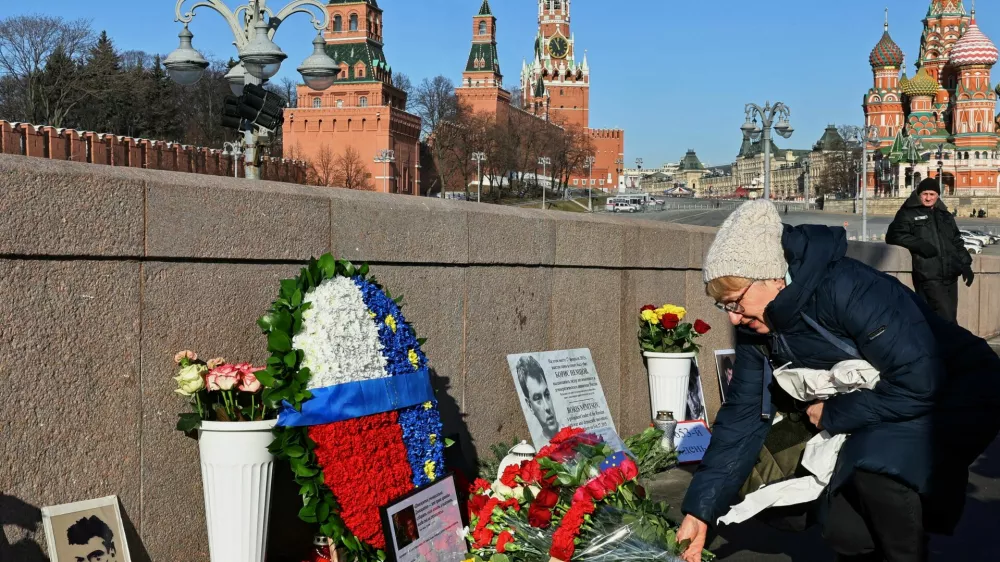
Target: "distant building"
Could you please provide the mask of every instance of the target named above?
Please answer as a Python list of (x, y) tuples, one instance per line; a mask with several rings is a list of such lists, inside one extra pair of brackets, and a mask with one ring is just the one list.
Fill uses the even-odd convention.
[(1000, 193), (1000, 162), (998, 151), (1000, 120), (995, 119), (996, 103), (1000, 88), (993, 90), (990, 71), (1000, 58), (996, 45), (979, 29), (974, 9), (969, 15), (962, 0), (932, 0), (925, 18), (916, 65), (918, 70), (912, 79), (905, 76), (903, 51), (890, 37), (887, 17), (882, 36), (868, 58), (875, 78), (864, 99), (865, 123), (879, 129), (880, 151), (875, 152), (869, 170), (870, 193), (906, 193), (922, 179), (939, 176), (938, 161), (942, 164), (942, 179), (948, 194)]
[[(298, 86), (298, 107), (286, 110), (283, 135), (286, 154), (316, 164), (344, 154), (348, 146), (354, 148), (368, 167), (376, 191), (417, 195), (421, 194), (420, 185), (419, 141), (422, 119), (405, 111), (407, 98), (405, 92), (393, 86), (393, 74), (383, 50), (383, 12), (375, 0), (331, 0), (327, 8), (331, 24), (325, 32), (327, 54), (339, 64), (341, 69), (334, 85), (325, 91), (316, 91), (304, 85)], [(385, 149), (394, 151), (395, 163), (375, 163), (376, 154)]]

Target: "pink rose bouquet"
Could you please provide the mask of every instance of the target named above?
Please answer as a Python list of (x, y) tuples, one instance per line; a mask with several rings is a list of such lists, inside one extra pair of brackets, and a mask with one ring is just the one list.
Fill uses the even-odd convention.
[(175, 392), (191, 399), (193, 412), (181, 414), (177, 429), (186, 433), (197, 429), (203, 421), (256, 421), (273, 418), (276, 413), (264, 404), (259, 395), (265, 387), (254, 373), (265, 369), (248, 363), (230, 364), (220, 357), (204, 362), (199, 360), (196, 353), (182, 350), (173, 357), (178, 367), (177, 375), (174, 379), (178, 386)]

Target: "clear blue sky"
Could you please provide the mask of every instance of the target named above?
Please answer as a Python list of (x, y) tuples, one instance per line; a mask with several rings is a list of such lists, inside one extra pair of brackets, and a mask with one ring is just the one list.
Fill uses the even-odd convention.
[[(625, 128), (627, 160), (643, 157), (646, 167), (680, 159), (688, 147), (696, 150), (706, 164), (728, 164), (738, 152), (744, 103), (780, 100), (791, 106), (795, 136), (777, 143), (781, 147), (810, 148), (828, 123), (862, 123), (861, 97), (873, 81), (867, 56), (882, 34), (883, 8), (890, 7), (890, 33), (906, 54), (910, 75), (918, 52), (922, 23), (931, 0), (771, 0), (765, 3), (736, 0), (681, 2), (674, 0), (636, 0), (610, 3), (602, 0), (574, 0), (573, 27), (579, 49), (587, 49), (592, 70), (591, 126)], [(385, 13), (386, 54), (394, 70), (408, 74), (415, 81), (443, 73), (457, 82), (464, 67), (471, 39), (471, 17), (477, 12), (482, 0), (378, 0)], [(6, 14), (37, 12), (91, 20), (95, 30), (106, 29), (119, 48), (167, 53), (176, 47), (180, 24), (174, 22), (174, 0), (49, 0), (39, 3), (4, 1)], [(498, 21), (500, 58), (508, 87), (517, 84), (523, 57), (531, 55), (537, 20), (536, 0), (491, 0)], [(222, 59), (235, 54), (230, 33), (220, 17), (206, 9), (200, 9), (192, 25), (196, 49)], [(310, 52), (313, 34), (307, 18), (298, 14), (283, 24), (275, 39), (289, 55), (280, 76), (295, 76), (294, 69)], [(987, 35), (1000, 42), (1000, 4), (980, 1), (978, 22)], [(283, 7), (289, 0), (271, 0), (275, 7)]]

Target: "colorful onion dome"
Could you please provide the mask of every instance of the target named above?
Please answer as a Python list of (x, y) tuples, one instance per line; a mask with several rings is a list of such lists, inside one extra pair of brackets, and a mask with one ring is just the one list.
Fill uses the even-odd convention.
[(980, 29), (974, 17), (967, 31), (955, 44), (950, 54), (950, 62), (956, 66), (983, 65), (993, 66), (1000, 60), (1000, 53), (994, 44)]
[(886, 29), (881, 39), (872, 51), (869, 58), (872, 68), (896, 67), (902, 67), (904, 60), (904, 54), (900, 47), (895, 43)]
[(911, 97), (920, 96), (934, 96), (940, 88), (938, 82), (927, 72), (926, 68), (921, 68), (916, 74), (913, 79), (907, 80), (905, 83), (901, 82), (901, 88), (904, 94)]

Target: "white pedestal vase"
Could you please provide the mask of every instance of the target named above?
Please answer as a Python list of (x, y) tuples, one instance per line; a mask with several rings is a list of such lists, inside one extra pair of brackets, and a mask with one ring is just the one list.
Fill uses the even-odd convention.
[(274, 438), (272, 433), (276, 420), (253, 422), (203, 422), (199, 432), (199, 442), (211, 562), (261, 562), (265, 560), (274, 456), (267, 450)]
[(676, 420), (681, 421), (686, 420), (687, 397), (692, 365), (697, 353), (666, 353), (642, 352), (646, 359), (649, 381), (651, 405), (651, 419), (655, 418), (658, 411), (666, 411), (671, 412)]

